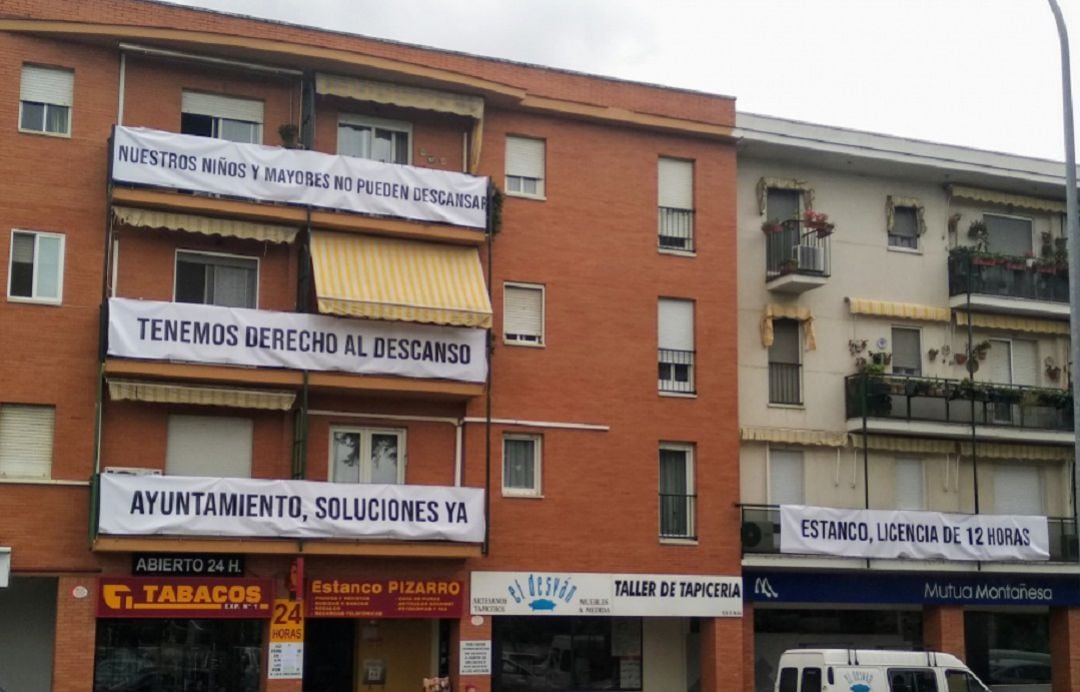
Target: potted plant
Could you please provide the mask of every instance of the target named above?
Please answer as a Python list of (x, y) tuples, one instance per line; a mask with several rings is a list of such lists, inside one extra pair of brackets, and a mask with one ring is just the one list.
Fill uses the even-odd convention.
[(797, 259), (789, 258), (782, 261), (779, 268), (781, 274), (788, 274), (796, 272), (798, 269), (798, 263)]
[(783, 225), (779, 222), (775, 220), (767, 220), (762, 225), (762, 231), (767, 235), (781, 232), (783, 229)]
[(807, 209), (803, 215), (803, 220), (804, 228), (808, 231), (814, 231), (820, 239), (832, 234), (834, 228), (834, 224), (828, 221), (828, 214)]
[(975, 251), (979, 253), (985, 253), (989, 252), (989, 235), (988, 228), (985, 222), (980, 219), (972, 220), (967, 233), (969, 239), (973, 241), (972, 243)]

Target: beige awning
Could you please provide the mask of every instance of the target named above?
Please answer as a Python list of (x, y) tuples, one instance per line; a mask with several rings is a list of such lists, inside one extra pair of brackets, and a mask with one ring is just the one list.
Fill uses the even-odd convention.
[(816, 350), (816, 336), (814, 326), (814, 320), (810, 309), (806, 307), (768, 304), (765, 308), (760, 324), (762, 345), (767, 348), (772, 346), (774, 340), (773, 319), (793, 319), (802, 322), (804, 326), (804, 340), (806, 350), (811, 351)]
[(950, 309), (946, 307), (876, 300), (847, 297), (851, 314), (861, 314), (884, 317), (925, 321), (950, 322)]
[[(1011, 459), (1031, 461), (1068, 461), (1072, 459), (1075, 451), (1072, 447), (1059, 446), (998, 443), (978, 443), (975, 449), (977, 458), (998, 459)], [(972, 457), (972, 446), (970, 442), (963, 442), (960, 447), (961, 454), (968, 457)]]
[(780, 443), (805, 446), (815, 446), (844, 447), (847, 442), (847, 433), (817, 430), (761, 427), (740, 427), (740, 436), (743, 441), (750, 441)]
[(975, 201), (1025, 209), (1055, 213), (1066, 213), (1065, 205), (1062, 201), (1039, 198), (959, 185), (952, 185), (948, 187), (953, 197)]
[(113, 215), (117, 222), (130, 226), (196, 233), (205, 235), (231, 237), (277, 243), (292, 243), (298, 232), (298, 228), (255, 222), (185, 214), (158, 210), (123, 207), (113, 207)]
[[(1006, 315), (979, 313), (971, 313), (970, 318), (973, 327), (1014, 331), (1023, 331), (1043, 334), (1070, 335), (1070, 327), (1068, 322), (1044, 319), (1020, 317)], [(957, 325), (966, 326), (968, 322), (968, 313), (959, 310), (955, 312)]]
[(110, 399), (120, 401), (125, 400), (158, 403), (200, 405), (253, 409), (278, 410), (291, 410), (295, 399), (295, 393), (279, 391), (188, 385), (173, 383), (121, 380), (109, 379), (108, 383)]
[[(920, 438), (875, 435), (866, 435), (866, 448), (873, 450), (907, 453), (954, 454), (958, 451), (955, 441)], [(864, 436), (856, 433), (851, 433), (849, 436), (852, 447), (862, 450)]]

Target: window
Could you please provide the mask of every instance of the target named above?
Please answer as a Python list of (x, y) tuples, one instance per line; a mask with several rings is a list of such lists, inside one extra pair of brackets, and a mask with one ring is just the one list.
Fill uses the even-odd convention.
[(405, 480), (404, 431), (391, 429), (343, 428), (332, 428), (331, 433), (331, 481), (341, 483), (402, 484)]
[(64, 252), (64, 236), (60, 234), (13, 230), (11, 244), (8, 294), (9, 300), (39, 302), (57, 304), (61, 303), (62, 297)]
[(770, 448), (768, 460), (769, 466), (769, 503), (776, 505), (800, 505), (804, 503), (804, 471), (803, 452), (796, 450)]
[(506, 283), (504, 287), (504, 311), (503, 338), (506, 343), (521, 345), (534, 345), (539, 346), (544, 344), (544, 287), (535, 285)]
[(253, 420), (246, 418), (215, 416), (170, 415), (168, 421), (168, 431), (165, 472), (169, 475), (232, 478), (251, 478), (252, 459)]
[[(988, 380), (993, 383), (1032, 386), (1038, 385), (1039, 365), (1037, 353), (1037, 342), (1030, 340), (989, 339), (990, 346), (984, 364)], [(993, 421), (1003, 423), (1008, 423), (1019, 419), (1020, 411), (1019, 402), (997, 401), (992, 404)]]
[(892, 332), (892, 372), (898, 375), (921, 376), (921, 345), (920, 333), (919, 329), (893, 327)]
[(947, 688), (948, 692), (987, 692), (986, 688), (981, 684), (969, 673), (965, 671), (951, 670), (947, 670), (945, 673)]
[(896, 508), (903, 510), (922, 510), (926, 509), (925, 500), (925, 484), (923, 459), (916, 457), (895, 457), (895, 478)]
[(259, 101), (225, 96), (184, 91), (182, 95), (181, 114), (181, 133), (226, 140), (241, 143), (262, 143), (263, 103)]
[(256, 259), (236, 256), (208, 254), (185, 251), (178, 251), (176, 256), (175, 297), (176, 302), (207, 304), (230, 307), (257, 308), (257, 287), (258, 263)]
[(70, 118), (73, 99), (73, 85), (74, 73), (70, 70), (24, 65), (21, 70), (19, 128), (23, 132), (32, 132), (64, 136), (70, 136)]
[(808, 667), (803, 669), (802, 674), (802, 681), (800, 687), (800, 692), (821, 692), (822, 688), (822, 672), (821, 668), (813, 667)]
[(774, 340), (769, 349), (769, 366), (768, 370), (769, 386), (769, 403), (778, 404), (798, 405), (802, 404), (801, 389), (801, 363), (800, 326), (798, 321), (793, 319), (774, 319), (773, 324)]
[(659, 248), (665, 249), (694, 251), (693, 234), (693, 162), (661, 157), (658, 163)]
[(938, 689), (935, 672), (929, 669), (903, 670), (890, 669), (888, 673), (889, 687), (890, 692), (938, 692)]
[(988, 214), (984, 214), (983, 219), (986, 225), (990, 251), (997, 254), (1022, 257), (1033, 250), (1032, 229), (1032, 219)]
[(663, 392), (686, 393), (694, 393), (694, 306), (693, 301), (661, 298), (658, 303), (658, 331), (659, 361), (658, 370), (659, 390)]
[(503, 440), (503, 477), (502, 486), (504, 495), (523, 495), (536, 496), (541, 494), (541, 438), (537, 435), (507, 434)]
[(351, 114), (341, 114), (338, 125), (338, 154), (380, 161), (385, 163), (406, 164), (411, 163), (411, 150), (410, 143), (412, 132), (412, 125), (407, 122), (364, 117)]
[(693, 448), (688, 444), (661, 444), (659, 455), (660, 537), (665, 538), (679, 538), (692, 539), (696, 537), (694, 506), (695, 495), (694, 488)]
[(8, 404), (0, 404), (0, 478), (50, 479), (54, 442), (55, 408), (51, 406)]
[(545, 140), (508, 136), (506, 142), (506, 193), (513, 195), (541, 198), (545, 197)]
[(781, 670), (778, 691), (779, 692), (798, 692), (798, 668), (784, 668)]
[(775, 223), (782, 223), (786, 221), (799, 219), (801, 202), (803, 193), (798, 189), (768, 188), (766, 199), (766, 220)]
[(1044, 497), (1044, 490), (1040, 472), (1037, 466), (1006, 464), (994, 464), (993, 470), (994, 502), (994, 513), (1027, 516), (1041, 516), (1045, 514)]
[(917, 208), (912, 206), (896, 206), (893, 210), (892, 226), (888, 233), (888, 243), (890, 247), (917, 249), (919, 233)]

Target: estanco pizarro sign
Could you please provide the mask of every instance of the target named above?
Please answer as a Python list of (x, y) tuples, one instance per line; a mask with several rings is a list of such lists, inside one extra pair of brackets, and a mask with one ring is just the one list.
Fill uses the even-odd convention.
[(114, 535), (158, 535), (325, 538), (368, 538), (402, 540), (439, 540), (463, 542), (482, 542), (484, 535), (483, 490), (478, 488), (409, 485), (347, 484), (308, 481), (169, 476), (131, 476), (104, 474), (100, 477), (99, 532)]
[(205, 305), (110, 298), (108, 355), (128, 358), (271, 367), (483, 382), (487, 372), (485, 349), (486, 331), (482, 329), (447, 327), (401, 322), (387, 322)]
[(271, 613), (272, 581), (263, 579), (197, 578), (141, 578), (101, 577), (99, 581), (98, 617), (107, 618), (269, 618)]
[(785, 505), (780, 507), (782, 553), (807, 554), (870, 558), (897, 558), (995, 561), (1006, 560), (1049, 560), (1048, 524), (1046, 517), (980, 514), (976, 515), (945, 514), (933, 512), (890, 510), (857, 510), (807, 506)]
[(315, 579), (309, 579), (304, 600), (309, 617), (384, 618), (458, 618), (462, 615), (464, 586), (461, 581), (442, 579)]
[(471, 580), (471, 615), (550, 615), (742, 617), (741, 578), (703, 575), (568, 573), (538, 572), (473, 572)]
[(366, 159), (301, 150), (231, 142), (214, 138), (184, 135), (143, 128), (116, 127), (114, 136), (112, 174), (115, 181), (302, 205), (457, 225), (481, 229), (486, 227), (487, 178), (454, 172), (383, 163)]

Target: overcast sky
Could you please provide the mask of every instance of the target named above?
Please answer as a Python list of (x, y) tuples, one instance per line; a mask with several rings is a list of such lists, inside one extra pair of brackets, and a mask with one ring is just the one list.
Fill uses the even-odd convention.
[[(1064, 160), (1059, 40), (1047, 0), (173, 0), (177, 3), (534, 64), (734, 96), (741, 111), (1057, 160)], [(1073, 39), (1073, 84), (1080, 83), (1080, 0), (1059, 0)]]

